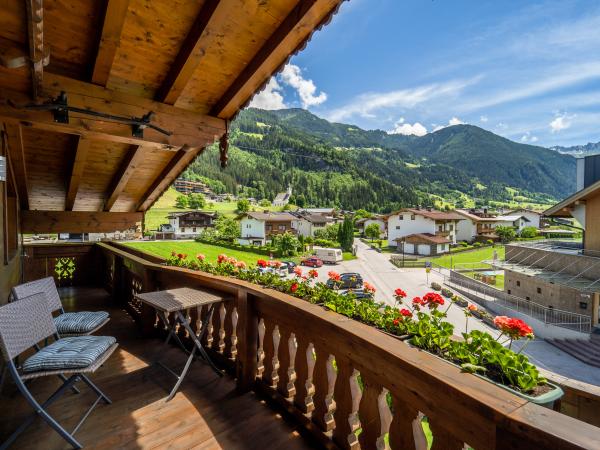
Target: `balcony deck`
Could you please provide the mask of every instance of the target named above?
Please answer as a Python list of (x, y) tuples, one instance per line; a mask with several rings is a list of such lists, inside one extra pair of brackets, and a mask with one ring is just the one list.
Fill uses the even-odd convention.
[[(159, 339), (150, 339), (143, 337), (128, 314), (118, 307), (108, 307), (112, 319), (101, 334), (116, 336), (121, 346), (104, 366), (92, 377), (113, 401), (113, 405), (98, 405), (76, 435), (85, 448), (102, 449), (198, 448), (207, 449), (299, 449), (312, 448), (296, 429), (270, 408), (253, 393), (237, 394), (234, 380), (229, 376), (219, 378), (203, 363), (194, 363), (181, 388), (172, 401), (166, 403), (165, 398), (175, 381), (169, 373), (151, 362), (159, 358), (171, 367), (182, 367), (187, 356), (175, 346), (165, 347)], [(11, 381), (7, 380), (0, 394), (0, 443), (32, 412)], [(50, 412), (69, 430), (95, 399), (86, 386), (80, 386), (82, 394), (69, 393), (50, 407)], [(18, 440), (12, 448), (25, 449), (61, 449), (70, 447), (39, 418)], [(104, 289), (86, 288), (66, 288), (61, 293), (66, 310), (92, 310), (108, 304), (110, 298)], [(59, 379), (42, 378), (30, 384), (36, 398), (45, 399), (60, 383)]]

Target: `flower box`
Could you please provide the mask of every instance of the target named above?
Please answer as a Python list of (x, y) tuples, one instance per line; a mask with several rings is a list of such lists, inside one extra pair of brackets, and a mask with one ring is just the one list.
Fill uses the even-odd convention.
[[(523, 393), (501, 383), (495, 381), (483, 375), (476, 373), (472, 373), (472, 374), (518, 396), (530, 402), (547, 408), (554, 409), (555, 403), (565, 394), (561, 387), (548, 381), (545, 383), (553, 389), (538, 396), (534, 396)], [(430, 355), (462, 370), (462, 368), (457, 364), (453, 362), (427, 351), (415, 346), (411, 341), (411, 339), (405, 341), (405, 343), (419, 351), (422, 351)]]
[(468, 301), (461, 298), (459, 298), (454, 301), (459, 307), (463, 307), (464, 308), (468, 306)]

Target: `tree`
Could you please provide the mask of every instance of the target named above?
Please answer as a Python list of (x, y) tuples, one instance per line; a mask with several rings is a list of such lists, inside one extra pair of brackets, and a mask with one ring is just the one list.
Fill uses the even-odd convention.
[(362, 218), (369, 218), (373, 215), (371, 213), (364, 209), (358, 209), (359, 210), (356, 210), (353, 219), (354, 217), (354, 221), (358, 220)]
[(285, 233), (278, 235), (273, 236), (272, 240), (272, 244), (278, 251), (281, 256), (289, 256), (295, 254), (300, 245), (299, 241), (296, 236), (286, 231)]
[(239, 223), (233, 219), (225, 216), (219, 216), (215, 222), (215, 227), (217, 234), (218, 238), (225, 241), (232, 242), (240, 236), (241, 232)]
[(497, 226), (494, 231), (498, 236), (501, 240), (503, 242), (508, 242), (516, 237), (516, 232), (514, 228), (509, 226)]
[(366, 237), (370, 238), (372, 241), (379, 238), (380, 234), (380, 227), (378, 223), (372, 223), (365, 228), (365, 233)]
[(352, 248), (354, 237), (354, 228), (352, 219), (351, 219), (347, 215), (339, 228), (338, 233), (337, 239), (343, 251), (350, 252)]
[(190, 193), (188, 196), (188, 204), (190, 208), (195, 209), (201, 209), (205, 207), (206, 206), (206, 202), (204, 197), (200, 194), (196, 193)]
[(250, 209), (250, 203), (248, 199), (239, 199), (237, 203), (237, 211), (240, 213), (245, 213), (249, 211)]
[(525, 227), (521, 230), (520, 237), (523, 238), (534, 238), (538, 235), (538, 231), (535, 227), (531, 226), (527, 227)]
[(271, 206), (271, 202), (267, 199), (263, 199), (259, 202), (259, 206), (266, 208)]
[(178, 208), (187, 208), (188, 206), (188, 200), (187, 196), (183, 195), (179, 195), (176, 197), (175, 206)]

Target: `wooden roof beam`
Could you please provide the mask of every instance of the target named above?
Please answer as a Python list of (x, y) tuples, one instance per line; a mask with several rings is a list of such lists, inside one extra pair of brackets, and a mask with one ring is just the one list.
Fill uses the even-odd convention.
[(36, 210), (32, 211), (21, 211), (20, 215), (21, 221), (21, 232), (26, 233), (53, 233), (68, 232), (72, 233), (95, 232), (106, 232), (125, 231), (133, 228), (137, 228), (143, 219), (143, 214), (138, 212), (100, 212), (78, 211), (47, 211)]
[(29, 54), (31, 62), (32, 92), (33, 98), (37, 98), (41, 92), (43, 83), (44, 51), (43, 22), (43, 0), (26, 0), (28, 28), (29, 46)]
[(219, 4), (223, 5), (228, 2), (217, 0), (206, 0), (194, 22), (179, 51), (169, 71), (162, 84), (155, 95), (155, 100), (174, 105), (177, 100), (187, 85), (205, 53), (201, 46), (201, 38), (207, 26)]
[(80, 136), (78, 141), (70, 179), (67, 191), (65, 206), (65, 210), (70, 211), (73, 209), (79, 187), (82, 180), (90, 144), (90, 140)]
[(20, 205), (21, 209), (25, 210), (29, 209), (29, 185), (27, 175), (23, 142), (22, 133), (22, 128), (18, 125), (8, 123), (4, 125), (4, 129), (8, 145), (8, 150), (14, 173)]
[(139, 165), (143, 158), (144, 154), (144, 147), (140, 146), (131, 146), (113, 179), (108, 190), (107, 199), (104, 208), (105, 211), (110, 211), (114, 205), (120, 194), (121, 194), (135, 170)]
[(103, 86), (107, 84), (122, 32), (125, 19), (129, 4), (129, 0), (108, 0), (99, 44), (91, 79), (93, 83)]
[(266, 79), (277, 70), (290, 54), (289, 47), (295, 48), (306, 39), (314, 27), (314, 22), (318, 23), (338, 8), (339, 0), (300, 0), (294, 8), (278, 27), (234, 81), (224, 94), (211, 109), (211, 115), (224, 118), (231, 118), (244, 103), (250, 98)]
[(142, 197), (136, 208), (137, 211), (145, 211), (157, 200), (164, 190), (170, 186), (173, 182), (188, 165), (192, 162), (195, 157), (203, 151), (203, 148), (190, 149), (188, 148), (183, 148), (178, 150), (160, 174)]
[(149, 128), (144, 129), (143, 137), (133, 137), (131, 126), (81, 113), (69, 112), (69, 123), (65, 124), (56, 122), (51, 111), (25, 109), (23, 106), (31, 103), (28, 97), (20, 93), (0, 88), (0, 119), (5, 121), (45, 130), (82, 136), (91, 139), (103, 140), (175, 151), (182, 147), (201, 148), (210, 144), (225, 133), (225, 120), (190, 111), (139, 97), (124, 94), (95, 85), (47, 73), (45, 79), (43, 95), (47, 99), (55, 98), (62, 92), (66, 92), (68, 105), (83, 109), (125, 117), (141, 117), (151, 111), (155, 114), (150, 123), (172, 133), (170, 136)]

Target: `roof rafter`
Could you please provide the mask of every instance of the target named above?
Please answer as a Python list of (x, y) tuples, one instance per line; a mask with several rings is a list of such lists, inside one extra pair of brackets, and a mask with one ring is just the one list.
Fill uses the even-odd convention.
[[(300, 40), (300, 46), (310, 34), (306, 35), (311, 29), (303, 29), (302, 24), (309, 16), (321, 16), (325, 19), (338, 9), (339, 2), (332, 2), (317, 0), (300, 0), (294, 8), (286, 17), (229, 87), (225, 93), (213, 106), (211, 110), (211, 115), (219, 117), (230, 118), (237, 112), (238, 108), (246, 102), (255, 91), (264, 81), (264, 77), (273, 73), (284, 63), (283, 59), (289, 56), (289, 51), (282, 50), (297, 38), (299, 33), (294, 35), (293, 31), (296, 29), (306, 31)], [(330, 5), (334, 6), (326, 9)], [(272, 61), (276, 58), (277, 62)]]
[(129, 4), (129, 0), (108, 0), (97, 54), (91, 78), (92, 82), (99, 85), (105, 86), (108, 81), (116, 52), (118, 47)]
[(158, 198), (162, 193), (179, 175), (193, 160), (197, 156), (205, 149), (196, 149), (182, 148), (176, 152), (160, 174), (155, 180), (150, 187), (142, 197), (136, 208), (137, 211), (146, 211)]
[(70, 211), (73, 209), (79, 187), (82, 180), (90, 144), (90, 140), (80, 136), (78, 140), (75, 157), (72, 169), (66, 197), (65, 210)]
[(114, 205), (119, 196), (122, 192), (144, 156), (144, 146), (131, 146), (120, 166), (111, 183), (107, 195), (107, 199), (104, 208), (105, 211), (110, 211)]
[(43, 78), (44, 56), (43, 15), (43, 0), (26, 0), (29, 44), (29, 54), (31, 62), (32, 92), (33, 98), (37, 98), (42, 89)]
[(218, 0), (206, 0), (194, 22), (191, 29), (187, 35), (171, 67), (162, 84), (155, 95), (155, 100), (174, 105), (177, 100), (187, 85), (205, 52), (201, 47), (201, 38), (212, 16), (219, 5), (223, 5), (228, 2)]

